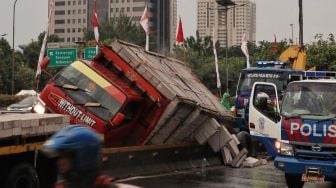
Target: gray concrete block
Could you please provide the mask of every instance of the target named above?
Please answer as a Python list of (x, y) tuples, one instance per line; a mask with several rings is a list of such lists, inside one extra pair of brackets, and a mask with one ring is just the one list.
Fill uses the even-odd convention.
[(20, 128), (22, 125), (22, 120), (17, 120), (13, 121), (13, 128)]
[(245, 154), (245, 156), (244, 154), (242, 158), (241, 156), (241, 158), (238, 162), (234, 167), (237, 168), (239, 168), (247, 157), (247, 154)]
[(228, 132), (224, 126), (220, 127), (218, 131), (208, 139), (208, 144), (210, 145), (214, 152), (217, 152), (223, 147), (232, 139), (231, 134), (227, 134)]
[(238, 155), (234, 157), (231, 163), (231, 166), (234, 167), (240, 167), (240, 166), (247, 156), (248, 151), (244, 148), (239, 152), (239, 154)]
[(8, 121), (5, 121), (3, 127), (5, 129), (12, 129), (14, 124), (14, 121), (12, 120)]
[(36, 127), (40, 125), (39, 119), (31, 119), (30, 122), (31, 127)]
[(231, 135), (233, 140), (234, 140), (237, 146), (238, 144), (239, 146), (240, 142), (235, 134), (233, 134)]
[(6, 138), (12, 136), (13, 136), (13, 130), (11, 129), (2, 129), (4, 130), (0, 130), (0, 138)]
[(13, 128), (12, 131), (13, 136), (16, 136), (21, 135), (21, 128)]
[(232, 140), (228, 142), (227, 146), (231, 153), (234, 159), (239, 153), (239, 147), (238, 149), (237, 145), (234, 140)]
[(213, 118), (211, 118), (202, 125), (200, 127), (196, 132), (195, 134), (195, 138), (198, 142), (198, 143), (202, 145), (205, 144), (210, 137), (217, 132), (220, 126), (218, 122)]
[(221, 150), (222, 158), (225, 165), (227, 165), (231, 163), (232, 161), (232, 157), (230, 151), (227, 147), (223, 147)]

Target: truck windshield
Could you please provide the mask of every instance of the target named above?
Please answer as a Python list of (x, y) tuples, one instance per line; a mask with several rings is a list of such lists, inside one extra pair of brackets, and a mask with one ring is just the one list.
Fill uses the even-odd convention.
[(94, 114), (100, 118), (106, 121), (110, 121), (114, 116), (120, 109), (124, 100), (127, 97), (114, 87), (106, 80), (82, 62), (77, 61), (71, 65), (64, 69), (55, 77), (54, 81), (55, 85), (61, 89), (67, 95), (74, 101), (75, 105), (79, 105), (83, 106), (90, 112)]
[(281, 115), (288, 117), (301, 117), (302, 115), (323, 116), (326, 118), (334, 118), (336, 115), (336, 106), (334, 105), (336, 101), (336, 84), (328, 83), (320, 83), (322, 82), (316, 83), (313, 82), (309, 83), (305, 82), (303, 83), (296, 83), (289, 85), (283, 99), (281, 111)]

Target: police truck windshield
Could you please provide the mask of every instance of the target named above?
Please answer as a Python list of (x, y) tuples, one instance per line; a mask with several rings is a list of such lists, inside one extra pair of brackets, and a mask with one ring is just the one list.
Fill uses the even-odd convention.
[[(123, 102), (127, 97), (124, 95), (107, 81), (94, 71), (90, 69), (87, 65), (79, 61), (77, 61), (61, 71), (55, 78), (54, 81), (55, 85), (61, 89), (65, 94), (71, 97), (75, 104), (73, 105), (79, 105), (84, 107), (90, 112), (94, 114), (102, 119), (106, 121), (110, 121), (119, 110), (121, 107)], [(118, 96), (115, 97), (111, 94), (112, 93)]]
[(335, 92), (336, 94), (336, 84), (326, 83), (320, 83), (322, 82), (316, 83), (313, 82), (309, 83), (294, 83), (289, 85), (286, 93), (283, 99), (281, 111), (282, 116), (291, 117), (313, 116), (321, 116), (324, 118), (334, 118), (336, 115), (336, 109), (335, 105), (336, 99)]
[(254, 83), (257, 82), (265, 82), (274, 83), (277, 87), (278, 91), (283, 91), (287, 83), (287, 80), (283, 78), (284, 77), (280, 74), (278, 73), (274, 73), (254, 72), (242, 72), (239, 83), (238, 88), (238, 95), (250, 95), (251, 89)]

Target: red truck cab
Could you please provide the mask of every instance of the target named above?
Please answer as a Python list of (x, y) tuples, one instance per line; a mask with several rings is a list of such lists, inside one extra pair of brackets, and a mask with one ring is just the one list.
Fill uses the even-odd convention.
[[(83, 60), (75, 61), (52, 78), (41, 93), (40, 98), (50, 112), (70, 115), (71, 123), (81, 124), (92, 127), (100, 133), (104, 135), (106, 145), (112, 146), (139, 145), (147, 137), (163, 110), (163, 106), (159, 103), (142, 96), (144, 92), (135, 87), (124, 77), (122, 71), (116, 69), (111, 62), (107, 61), (106, 56), (100, 55), (95, 58), (92, 62)], [(122, 63), (122, 59), (115, 59), (120, 63)], [(160, 98), (160, 94), (156, 93)]]

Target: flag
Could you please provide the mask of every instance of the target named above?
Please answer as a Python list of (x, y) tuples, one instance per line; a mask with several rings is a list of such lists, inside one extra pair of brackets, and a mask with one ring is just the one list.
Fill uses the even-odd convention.
[(40, 52), (37, 66), (36, 77), (37, 79), (41, 74), (41, 65), (45, 52), (45, 51), (47, 40), (48, 35), (49, 31), (50, 22), (53, 9), (53, 5), (54, 5), (53, 1), (54, 0), (50, 1), (49, 8), (48, 23), (46, 28), (45, 33), (42, 44)]
[(149, 49), (149, 18), (147, 9), (147, 5), (146, 5), (142, 16), (140, 20), (140, 24), (143, 28), (146, 34), (146, 46), (145, 48), (147, 52)]
[(216, 71), (217, 83), (217, 88), (220, 89), (221, 87), (220, 77), (219, 75), (218, 60), (216, 48), (216, 44), (217, 38), (215, 34), (215, 27), (213, 27), (213, 31), (212, 35), (213, 41), (213, 50), (215, 58), (215, 67)]
[(244, 33), (242, 39), (241, 49), (242, 51), (246, 57), (247, 61), (247, 68), (251, 67), (250, 66), (249, 59), (249, 54), (247, 44), (248, 43), (246, 33)]
[(177, 32), (176, 39), (177, 44), (185, 42), (184, 41), (183, 28), (181, 18), (180, 16), (179, 21), (178, 28)]
[(279, 50), (277, 42), (276, 36), (274, 33), (274, 39), (275, 37), (272, 49), (272, 53), (274, 54), (278, 53)]
[(92, 21), (94, 32), (94, 34), (97, 46), (96, 44), (96, 53), (98, 53), (98, 46), (99, 40), (99, 36), (98, 25), (99, 27), (98, 17), (96, 9), (96, 0), (94, 0), (94, 5), (93, 14)]

